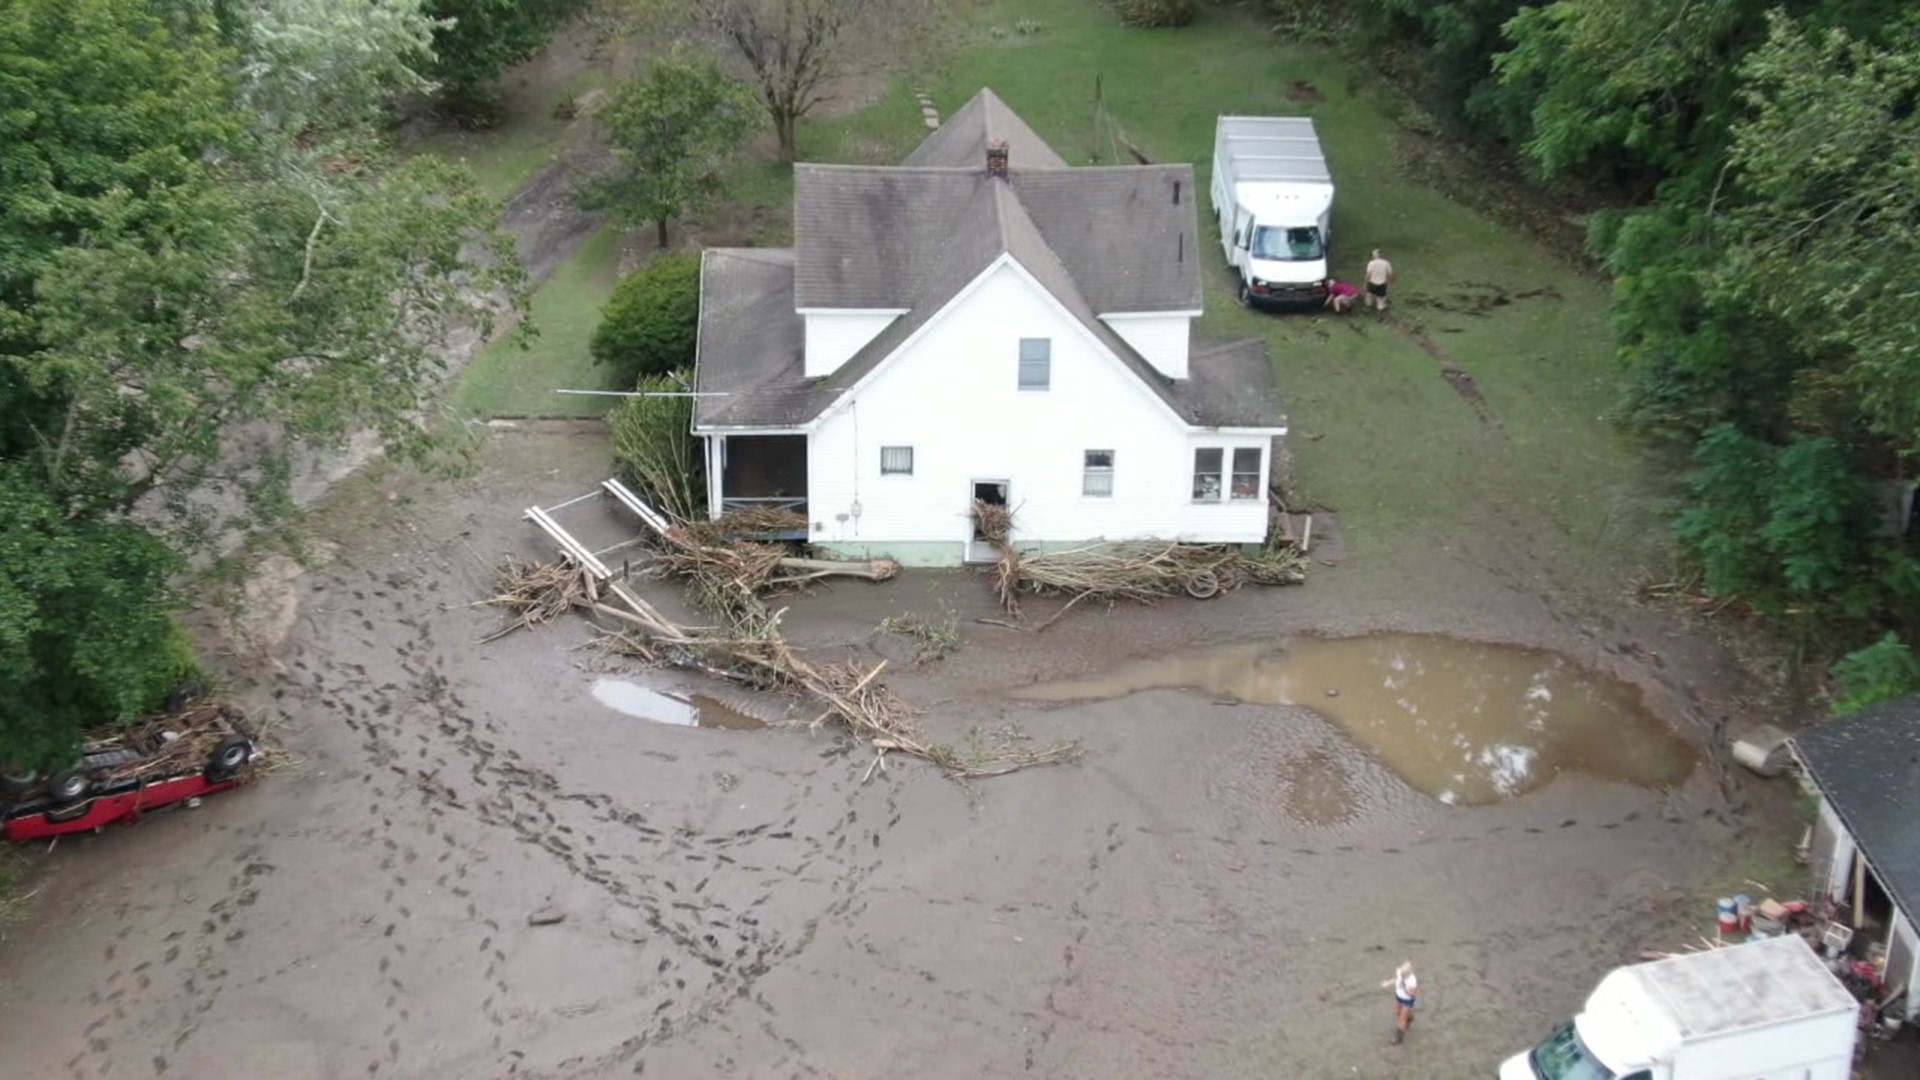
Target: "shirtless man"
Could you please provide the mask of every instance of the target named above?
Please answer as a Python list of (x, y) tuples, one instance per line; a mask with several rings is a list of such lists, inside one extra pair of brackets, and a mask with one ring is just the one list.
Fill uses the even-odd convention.
[(1371, 260), (1366, 264), (1365, 277), (1367, 307), (1385, 312), (1388, 306), (1388, 289), (1395, 277), (1394, 267), (1385, 257), (1380, 249), (1373, 249)]

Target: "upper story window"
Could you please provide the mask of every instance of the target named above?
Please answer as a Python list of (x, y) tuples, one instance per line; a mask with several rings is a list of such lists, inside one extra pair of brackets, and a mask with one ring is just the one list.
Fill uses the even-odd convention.
[(882, 446), (880, 458), (880, 470), (882, 475), (912, 475), (914, 466), (914, 452), (912, 446)]
[(1022, 391), (1044, 391), (1050, 388), (1050, 339), (1022, 338), (1019, 343), (1019, 359), (1018, 388)]
[(1110, 450), (1085, 450), (1083, 458), (1083, 497), (1110, 497), (1113, 493), (1114, 471), (1114, 452)]

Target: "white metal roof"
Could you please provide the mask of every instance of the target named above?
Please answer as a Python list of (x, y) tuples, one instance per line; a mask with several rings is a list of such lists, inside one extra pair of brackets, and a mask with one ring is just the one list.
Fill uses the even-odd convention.
[(1763, 1025), (1776, 1021), (1857, 1008), (1855, 1000), (1798, 935), (1787, 936), (1682, 955), (1665, 960), (1623, 968), (1651, 998), (1662, 1003), (1685, 1039)]
[(1303, 183), (1331, 183), (1331, 178), (1311, 117), (1248, 117), (1220, 116), (1217, 123), (1216, 148), (1223, 148), (1235, 182), (1264, 181)]

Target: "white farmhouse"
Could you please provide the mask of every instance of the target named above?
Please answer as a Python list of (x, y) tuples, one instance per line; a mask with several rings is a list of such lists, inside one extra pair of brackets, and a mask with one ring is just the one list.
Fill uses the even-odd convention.
[(1016, 544), (1026, 548), (1139, 537), (1252, 544), (1266, 535), (1272, 451), (1285, 431), (1269, 358), (1258, 341), (1204, 342), (1192, 336), (1202, 303), (1196, 184), (1189, 164), (1071, 168), (996, 96), (984, 89), (897, 167), (796, 165), (794, 249), (709, 249), (703, 258), (694, 433), (706, 440), (710, 513), (767, 502), (804, 510), (810, 542), (847, 557), (891, 556), (909, 565), (947, 565), (994, 556), (974, 533), (969, 507), (976, 498), (1012, 506)]

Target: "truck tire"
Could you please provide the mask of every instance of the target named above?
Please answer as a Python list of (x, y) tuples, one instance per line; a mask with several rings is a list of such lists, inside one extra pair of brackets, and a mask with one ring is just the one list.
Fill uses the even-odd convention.
[(68, 804), (78, 801), (86, 796), (93, 786), (92, 778), (84, 768), (75, 767), (57, 774), (49, 781), (47, 788), (49, 795), (57, 804)]
[(251, 760), (253, 749), (252, 743), (244, 736), (230, 736), (221, 741), (209, 757), (203, 774), (209, 782), (222, 782), (232, 777)]

